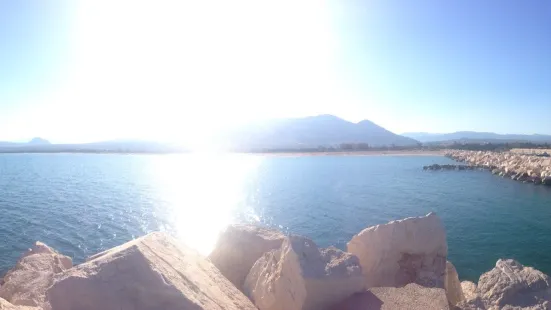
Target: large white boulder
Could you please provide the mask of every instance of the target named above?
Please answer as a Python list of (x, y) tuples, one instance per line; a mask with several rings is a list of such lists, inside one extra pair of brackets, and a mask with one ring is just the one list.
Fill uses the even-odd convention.
[(477, 288), (477, 292), (487, 309), (501, 309), (506, 307), (518, 309), (550, 309), (551, 305), (550, 278), (540, 271), (530, 267), (526, 267), (514, 260), (510, 259), (503, 260), (501, 259), (496, 262), (496, 267), (482, 275), (479, 280)]
[(451, 262), (447, 261), (446, 265), (445, 286), (446, 296), (450, 305), (454, 306), (456, 305), (465, 299), (456, 269)]
[(290, 236), (285, 239), (280, 249), (267, 252), (255, 263), (246, 279), (244, 287), (245, 291), (260, 310), (318, 310), (327, 309), (356, 292), (362, 291), (364, 287), (360, 264), (357, 257), (332, 247), (325, 249), (319, 249), (313, 241), (301, 236)]
[(54, 275), (64, 271), (72, 267), (72, 262), (71, 258), (60, 254), (46, 245), (40, 242), (36, 242), (34, 246), (22, 255), (15, 266), (4, 276), (2, 285), (0, 287), (0, 297), (8, 301), (13, 305), (36, 306), (42, 306), (45, 299), (45, 292), (53, 282)]
[(285, 236), (281, 232), (255, 226), (245, 225), (231, 225), (220, 236), (216, 246), (209, 257), (212, 262), (228, 280), (234, 284), (238, 289), (242, 290), (245, 279), (254, 263), (265, 253), (271, 250), (280, 248)]
[(411, 283), (417, 283), (423, 286), (445, 288), (445, 282), (447, 248), (446, 235), (444, 227), (440, 219), (433, 212), (425, 216), (408, 218), (370, 227), (365, 229), (353, 237), (347, 245), (348, 251), (359, 258), (367, 287), (399, 287)]
[(442, 310), (449, 309), (448, 303), (444, 289), (440, 288), (429, 288), (421, 286), (417, 284), (412, 283), (400, 288), (388, 287), (378, 287), (372, 288), (367, 291), (361, 293), (357, 293), (335, 306), (330, 309), (332, 310), (396, 310), (400, 309), (415, 310)]
[(183, 309), (250, 310), (256, 309), (252, 303), (205, 258), (163, 233), (152, 233), (140, 238), (129, 242), (94, 256), (88, 261), (56, 276), (55, 282), (47, 292), (47, 298), (53, 310), (88, 310), (97, 309), (108, 310), (123, 309), (144, 310), (148, 309), (179, 310)]

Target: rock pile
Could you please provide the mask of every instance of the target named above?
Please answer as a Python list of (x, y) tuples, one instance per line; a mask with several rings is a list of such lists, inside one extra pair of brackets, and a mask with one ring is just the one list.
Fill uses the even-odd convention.
[(91, 257), (80, 265), (72, 266), (71, 259), (39, 242), (21, 257), (16, 266), (5, 275), (0, 288), (0, 309), (13, 310), (75, 310), (156, 309), (179, 310), (224, 309), (297, 310), (434, 309), (551, 309), (551, 290), (549, 277), (541, 272), (512, 260), (498, 260), (495, 268), (481, 276), (477, 284), (460, 280), (454, 266), (447, 259), (447, 247), (445, 231), (441, 221), (434, 213), (425, 216), (409, 218), (367, 228), (353, 237), (348, 244), (348, 253), (332, 247), (320, 248), (309, 238), (293, 235), (287, 236), (277, 231), (258, 227), (239, 225), (229, 227), (222, 235), (209, 259), (182, 245), (175, 239), (162, 233), (152, 233)]
[(481, 167), (489, 170), (494, 174), (522, 182), (538, 184), (551, 185), (551, 158), (539, 156), (534, 156), (522, 154), (514, 152), (465, 151), (455, 151), (447, 151), (445, 155), (459, 162), (464, 162), (470, 165)]

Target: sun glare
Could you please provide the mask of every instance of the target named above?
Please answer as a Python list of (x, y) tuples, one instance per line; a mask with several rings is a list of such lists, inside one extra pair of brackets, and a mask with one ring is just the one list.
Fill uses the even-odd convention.
[[(110, 138), (143, 138), (192, 144), (196, 147), (205, 147), (204, 140), (227, 127), (257, 119), (307, 115), (325, 112), (330, 104), (343, 101), (344, 96), (339, 90), (332, 73), (332, 58), (335, 45), (325, 2), (311, 0), (301, 1), (171, 1), (120, 1), (76, 1), (72, 31), (71, 50), (64, 84), (52, 91), (49, 98), (41, 97), (47, 103), (45, 108), (33, 114), (37, 125), (61, 123), (65, 126), (51, 127), (45, 134), (73, 142), (83, 137), (88, 140), (98, 140)], [(67, 132), (66, 122), (70, 123), (72, 130)], [(58, 122), (60, 115), (64, 116), (63, 122)], [(68, 121), (66, 115), (74, 115)]]
[[(151, 170), (159, 195), (165, 202), (160, 208), (159, 212), (165, 214), (172, 229), (183, 242), (203, 254), (208, 255), (213, 248), (218, 237), (219, 232), (234, 221), (237, 212), (244, 212), (239, 208), (244, 208), (248, 182), (262, 161), (262, 157), (250, 155), (227, 154), (223, 155), (170, 155), (155, 159)], [(250, 215), (251, 218), (259, 218), (255, 215)]]

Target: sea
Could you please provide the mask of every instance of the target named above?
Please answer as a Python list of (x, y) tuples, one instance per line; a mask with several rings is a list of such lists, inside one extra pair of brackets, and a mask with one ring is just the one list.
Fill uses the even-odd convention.
[(461, 280), (477, 281), (480, 275), (494, 267), (498, 258), (511, 258), (551, 274), (551, 188), (521, 183), (498, 177), (486, 171), (423, 171), (423, 165), (454, 163), (450, 159), (440, 156), (269, 156), (238, 154), (131, 155), (65, 154), (1, 154), (0, 159), (0, 276), (15, 264), (19, 256), (37, 240), (44, 242), (79, 263), (91, 255), (154, 231), (164, 231), (173, 235), (189, 246), (206, 255), (213, 249), (220, 231), (232, 223), (250, 223), (272, 227), (290, 233), (308, 236), (321, 247), (332, 246), (344, 249), (352, 236), (366, 227), (412, 216), (421, 216), (433, 211), (441, 217), (446, 228), (449, 251), (448, 259), (456, 266)]

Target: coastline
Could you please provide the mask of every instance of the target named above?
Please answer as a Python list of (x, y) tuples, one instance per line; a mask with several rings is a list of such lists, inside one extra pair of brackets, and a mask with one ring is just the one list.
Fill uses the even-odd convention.
[(445, 150), (428, 151), (420, 150), (422, 151), (408, 150), (392, 150), (390, 151), (366, 151), (330, 152), (265, 152), (241, 153), (244, 154), (250, 154), (264, 156), (276, 156), (291, 157), (314, 156), (445, 156)]
[[(347, 151), (313, 152), (304, 151), (290, 152), (279, 152), (275, 151), (271, 152), (209, 152), (205, 154), (243, 154), (265, 156), (302, 157), (303, 156), (445, 156), (446, 150), (389, 150), (385, 151), (381, 150), (369, 150), (367, 151)], [(204, 152), (195, 152), (191, 151), (185, 152), (139, 152), (99, 151), (95, 152), (89, 151), (71, 151), (47, 152), (15, 151), (8, 151), (0, 150), (0, 155), (5, 154), (79, 154), (102, 155), (161, 155), (184, 154), (195, 155), (200, 154), (204, 154)]]

